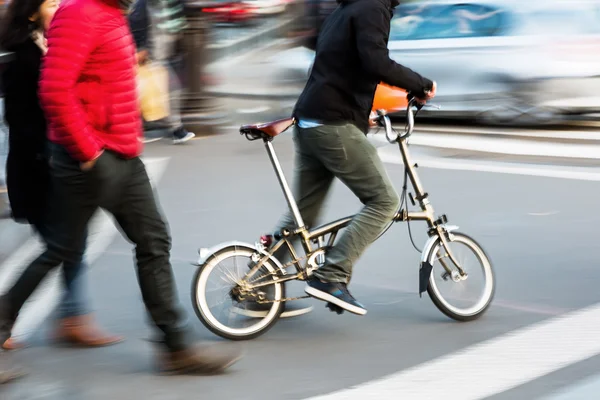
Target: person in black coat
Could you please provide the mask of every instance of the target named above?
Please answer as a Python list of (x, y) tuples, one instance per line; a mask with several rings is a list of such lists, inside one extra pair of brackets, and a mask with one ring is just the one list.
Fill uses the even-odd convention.
[[(42, 59), (47, 49), (44, 35), (58, 6), (58, 0), (12, 0), (6, 16), (4, 30), (0, 34), (0, 48), (13, 52), (13, 59), (5, 66), (2, 75), (4, 97), (4, 116), (9, 129), (9, 150), (6, 168), (6, 180), (12, 216), (15, 221), (31, 225), (44, 240), (52, 235), (54, 223), (61, 221), (51, 221), (48, 201), (51, 185), (49, 160), (47, 154), (46, 120), (38, 99), (38, 84)], [(120, 342), (122, 338), (102, 333), (94, 323), (85, 300), (81, 277), (85, 269), (84, 263), (81, 259), (76, 266), (63, 269), (66, 289), (66, 294), (60, 307), (60, 319), (55, 339), (82, 346), (102, 346)], [(15, 349), (21, 346), (11, 338), (0, 345), (5, 349)]]

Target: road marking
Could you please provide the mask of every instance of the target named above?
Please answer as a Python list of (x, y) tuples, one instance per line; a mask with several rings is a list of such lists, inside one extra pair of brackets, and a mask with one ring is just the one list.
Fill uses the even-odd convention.
[[(529, 167), (524, 164), (491, 162), (484, 161), (448, 160), (414, 154), (413, 157), (420, 167), (425, 167), (438, 169), (501, 173), (509, 174), (568, 179), (591, 181), (600, 181), (600, 169), (570, 167), (560, 166), (545, 166), (539, 165), (535, 167)], [(400, 154), (396, 148), (386, 147), (380, 147), (378, 152), (383, 162), (402, 165), (403, 164)]]
[(600, 354), (600, 303), (580, 310), (512, 332), (408, 369), (393, 375), (355, 387), (326, 395), (310, 398), (314, 400), (354, 400), (375, 399), (379, 400), (416, 399), (474, 400), (481, 399), (506, 391), (570, 365)]
[(532, 212), (528, 213), (528, 215), (535, 216), (548, 216), (555, 215), (559, 213), (559, 211), (550, 211), (548, 212), (536, 212), (538, 213)]
[(240, 114), (251, 114), (265, 112), (270, 110), (272, 108), (268, 106), (261, 106), (259, 107), (243, 109), (239, 109), (236, 111)]
[[(571, 130), (539, 130), (502, 128), (476, 127), (457, 127), (429, 125), (424, 125), (415, 128), (414, 134), (417, 136), (423, 134), (431, 133), (454, 134), (474, 134), (484, 136), (494, 135), (507, 136), (536, 139), (558, 139), (581, 140), (600, 141), (600, 133), (591, 131)], [(394, 124), (394, 128), (402, 132), (406, 127), (401, 124)], [(597, 121), (583, 126), (600, 127)]]
[[(24, 306), (13, 329), (13, 335), (16, 339), (25, 340), (33, 334), (38, 327), (59, 303), (62, 292), (62, 274), (59, 267), (49, 275)], [(32, 261), (43, 251), (44, 247), (41, 241), (36, 237), (30, 239), (7, 259), (0, 267), (0, 293), (4, 292), (16, 281), (28, 264)], [(105, 252), (119, 232), (115, 225), (111, 216), (103, 210), (99, 210), (90, 223), (90, 231), (89, 244), (85, 256), (86, 261), (89, 267)], [(144, 160), (153, 187), (160, 180), (168, 165), (169, 158), (148, 158)]]
[[(439, 133), (425, 133), (412, 136), (409, 140), (410, 144), (436, 148), (460, 150), (466, 150), (484, 153), (529, 156), (554, 157), (584, 159), (600, 159), (600, 145), (587, 143), (555, 143), (544, 141), (533, 141), (508, 138), (500, 139), (483, 135), (472, 137), (466, 137), (463, 135)], [(374, 141), (382, 142), (386, 140), (382, 135), (372, 135)]]

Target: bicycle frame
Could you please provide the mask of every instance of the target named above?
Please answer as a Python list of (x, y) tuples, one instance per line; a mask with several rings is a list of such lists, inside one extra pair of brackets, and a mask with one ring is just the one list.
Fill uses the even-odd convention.
[[(287, 181), (273, 146), (271, 137), (263, 137), (265, 147), (296, 225), (296, 229), (292, 231), (284, 229), (281, 233), (282, 238), (266, 251), (264, 246), (260, 249), (263, 256), (256, 263), (246, 276), (252, 276), (262, 265), (266, 261), (285, 244), (292, 259), (292, 263), (298, 272), (290, 277), (285, 269), (280, 268), (281, 276), (263, 283), (252, 284), (252, 288), (271, 285), (275, 282), (283, 282), (297, 279), (306, 280), (312, 271), (311, 267), (315, 269), (324, 262), (325, 249), (332, 246), (337, 236), (338, 231), (348, 226), (353, 219), (354, 215), (339, 219), (310, 230), (306, 227), (298, 206)], [(405, 208), (401, 208), (390, 223), (417, 221), (425, 221), (429, 228), (428, 233), (429, 237), (438, 236), (442, 242), (451, 260), (455, 265), (460, 274), (464, 276), (464, 272), (448, 245), (448, 229), (445, 225), (447, 221), (445, 214), (436, 219), (434, 210), (428, 199), (428, 193), (425, 192), (416, 170), (419, 165), (413, 164), (409, 151), (407, 141), (414, 127), (414, 116), (411, 109), (416, 103), (412, 99), (407, 107), (408, 127), (405, 135), (393, 135), (389, 118), (384, 111), (380, 111), (377, 118), (381, 126), (386, 127), (386, 136), (389, 142), (398, 144), (407, 175), (415, 193), (414, 198), (410, 195), (411, 202), (415, 205), (415, 199), (420, 207), (421, 211), (409, 211)], [(305, 254), (304, 258), (299, 258), (290, 239), (299, 236)], [(451, 275), (451, 269), (442, 261), (443, 268)], [(301, 265), (302, 259), (308, 259), (305, 267)], [(312, 243), (318, 244), (317, 248), (313, 249)], [(325, 235), (330, 235), (326, 244)]]

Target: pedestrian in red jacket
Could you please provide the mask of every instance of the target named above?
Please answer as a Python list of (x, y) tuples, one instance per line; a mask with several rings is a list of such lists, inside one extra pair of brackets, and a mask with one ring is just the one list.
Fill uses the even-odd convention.
[(216, 349), (208, 345), (191, 347), (187, 340), (188, 328), (184, 326), (184, 316), (179, 306), (170, 260), (171, 238), (155, 197), (144, 165), (139, 157), (142, 151), (142, 132), (135, 76), (135, 49), (124, 13), (130, 5), (130, 0), (65, 0), (57, 11), (47, 36), (49, 49), (42, 68), (39, 90), (40, 100), (48, 121), (51, 146), (51, 173), (53, 181), (52, 205), (56, 221), (52, 226), (56, 228), (47, 244), (47, 250), (31, 264), (7, 294), (0, 298), (0, 343), (8, 338), (18, 312), (48, 272), (65, 262), (65, 266), (82, 256), (84, 234), (90, 219), (100, 206), (112, 213), (127, 238), (135, 244), (138, 278), (146, 308), (155, 324), (163, 332), (159, 343), (158, 364), (161, 371), (174, 373), (223, 371), (240, 358), (239, 350), (231, 348)]

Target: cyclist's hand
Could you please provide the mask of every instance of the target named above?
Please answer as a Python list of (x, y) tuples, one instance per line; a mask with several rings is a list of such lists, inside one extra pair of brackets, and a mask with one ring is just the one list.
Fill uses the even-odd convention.
[(426, 97), (424, 98), (417, 98), (417, 101), (422, 104), (424, 104), (429, 100), (435, 97), (437, 89), (437, 84), (434, 80), (432, 87), (432, 89), (426, 93)]

